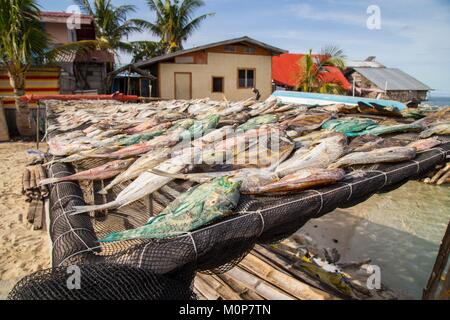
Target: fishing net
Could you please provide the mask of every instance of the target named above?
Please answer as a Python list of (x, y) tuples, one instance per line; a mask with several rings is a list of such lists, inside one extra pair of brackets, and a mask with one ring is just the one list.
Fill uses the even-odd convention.
[(77, 265), (78, 269), (61, 267), (40, 271), (22, 279), (9, 294), (8, 299), (13, 300), (194, 300), (196, 297), (191, 288), (191, 283), (172, 278), (166, 275), (158, 275), (139, 268), (128, 266), (121, 266), (113, 264)]
[[(52, 262), (56, 270), (39, 275), (43, 280), (32, 278), (23, 280), (13, 291), (11, 298), (36, 297), (42, 292), (44, 298), (51, 296), (38, 289), (31, 289), (33, 283), (46, 285), (54, 275), (57, 280), (62, 268), (74, 265), (83, 265), (87, 273), (96, 271), (99, 265), (116, 271), (134, 286), (134, 280), (143, 277), (167, 276), (174, 277), (189, 287), (195, 272), (216, 273), (225, 272), (234, 266), (257, 244), (268, 244), (277, 242), (290, 236), (310, 220), (324, 215), (338, 208), (350, 207), (366, 200), (376, 193), (389, 192), (410, 180), (419, 179), (445, 160), (450, 153), (450, 141), (418, 155), (414, 160), (395, 164), (377, 165), (364, 170), (364, 174), (351, 174), (342, 182), (329, 186), (283, 196), (259, 197), (242, 195), (234, 215), (176, 238), (160, 240), (137, 240), (112, 243), (97, 242), (110, 232), (136, 228), (143, 225), (152, 216), (158, 213), (179, 194), (191, 186), (188, 182), (174, 181), (151, 196), (116, 210), (112, 210), (73, 215), (75, 206), (83, 206), (87, 203), (101, 204), (111, 201), (126, 185), (117, 186), (108, 196), (101, 196), (97, 193), (110, 181), (102, 181), (86, 185), (70, 182), (63, 182), (52, 185), (50, 196), (50, 233), (53, 245)], [(49, 167), (49, 177), (61, 177), (73, 174), (75, 169), (68, 164), (56, 163)], [(58, 288), (59, 297), (77, 298), (82, 296)], [(109, 297), (107, 293), (110, 288), (99, 286), (99, 296)], [(173, 291), (170, 283), (163, 279), (161, 283), (169, 285), (166, 291), (156, 291), (169, 294)], [(150, 296), (154, 298), (161, 296), (143, 293), (136, 298)], [(113, 298), (128, 298), (124, 295)], [(175, 293), (172, 299), (180, 296)], [(128, 276), (126, 270), (132, 270)]]

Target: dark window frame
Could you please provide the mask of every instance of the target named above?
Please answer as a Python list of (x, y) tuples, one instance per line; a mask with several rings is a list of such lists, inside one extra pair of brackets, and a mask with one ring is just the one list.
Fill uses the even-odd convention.
[[(255, 87), (256, 85), (256, 69), (254, 68), (238, 68), (237, 73), (237, 85), (238, 89), (250, 89)], [(244, 86), (241, 86), (240, 79), (240, 73), (241, 71), (245, 71), (245, 76), (244, 80), (245, 84)], [(253, 73), (253, 81), (252, 85), (249, 85), (248, 82), (249, 77), (248, 76), (248, 71), (252, 71)]]
[[(214, 93), (224, 93), (224, 85), (225, 87), (224, 83), (225, 81), (223, 76), (212, 76), (211, 88), (211, 92)], [(216, 79), (221, 79), (221, 91), (215, 91), (214, 84), (214, 80)]]

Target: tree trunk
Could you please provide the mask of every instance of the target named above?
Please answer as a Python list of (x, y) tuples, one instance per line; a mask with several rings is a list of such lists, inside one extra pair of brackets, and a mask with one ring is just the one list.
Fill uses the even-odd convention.
[(25, 94), (25, 72), (20, 71), (14, 72), (9, 71), (10, 83), (13, 89), (15, 102), (16, 106), (16, 121), (17, 129), (21, 136), (34, 136), (34, 130), (31, 123), (30, 115), (30, 111), (27, 104), (19, 99)]

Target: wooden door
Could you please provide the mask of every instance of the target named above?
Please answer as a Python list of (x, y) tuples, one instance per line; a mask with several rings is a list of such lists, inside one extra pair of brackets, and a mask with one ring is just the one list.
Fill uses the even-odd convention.
[(175, 85), (174, 83), (175, 91), (175, 99), (185, 100), (189, 100), (192, 99), (192, 74), (190, 73), (185, 72), (187, 73), (176, 72), (175, 75)]

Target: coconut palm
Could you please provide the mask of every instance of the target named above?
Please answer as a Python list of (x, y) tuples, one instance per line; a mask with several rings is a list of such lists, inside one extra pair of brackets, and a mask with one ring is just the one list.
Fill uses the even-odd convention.
[(44, 61), (48, 50), (48, 36), (40, 22), (39, 15), (39, 8), (35, 0), (0, 0), (0, 63), (7, 71), (14, 94), (17, 111), (17, 127), (20, 134), (24, 135), (28, 135), (32, 134), (29, 124), (29, 111), (26, 104), (20, 101), (20, 97), (25, 94), (25, 75), (27, 70), (34, 64)]
[(320, 55), (313, 55), (311, 50), (299, 60), (300, 72), (298, 79), (298, 84), (297, 89), (304, 92), (314, 92), (340, 94), (344, 91), (340, 84), (334, 83), (326, 82), (325, 77), (326, 73), (330, 72), (330, 67), (336, 67), (342, 70), (345, 68), (345, 56), (342, 50), (334, 46), (327, 46), (321, 50)]
[[(116, 7), (113, 4), (111, 0), (93, 0), (92, 5), (90, 0), (74, 0), (75, 3), (80, 6), (81, 10), (85, 13), (93, 17), (97, 42), (99, 47), (103, 50), (106, 48), (117, 56), (119, 51), (130, 52), (132, 48), (129, 43), (125, 41), (128, 37), (130, 33), (143, 31), (141, 26), (145, 21), (137, 19), (127, 19), (128, 14), (135, 13), (136, 9), (134, 5), (124, 5)], [(80, 44), (89, 46), (89, 41), (82, 42)]]
[(195, 11), (205, 5), (203, 0), (147, 0), (148, 6), (156, 15), (156, 20), (154, 23), (148, 22), (144, 25), (156, 36), (159, 37), (167, 52), (168, 53), (183, 49), (183, 42), (187, 40), (200, 26), (203, 21), (208, 17), (214, 15), (214, 13), (207, 13), (194, 18), (193, 16)]
[(130, 43), (132, 48), (131, 52), (133, 57), (132, 63), (135, 63), (141, 61), (150, 59), (164, 54), (165, 50), (164, 46), (160, 42), (150, 41), (135, 41)]

